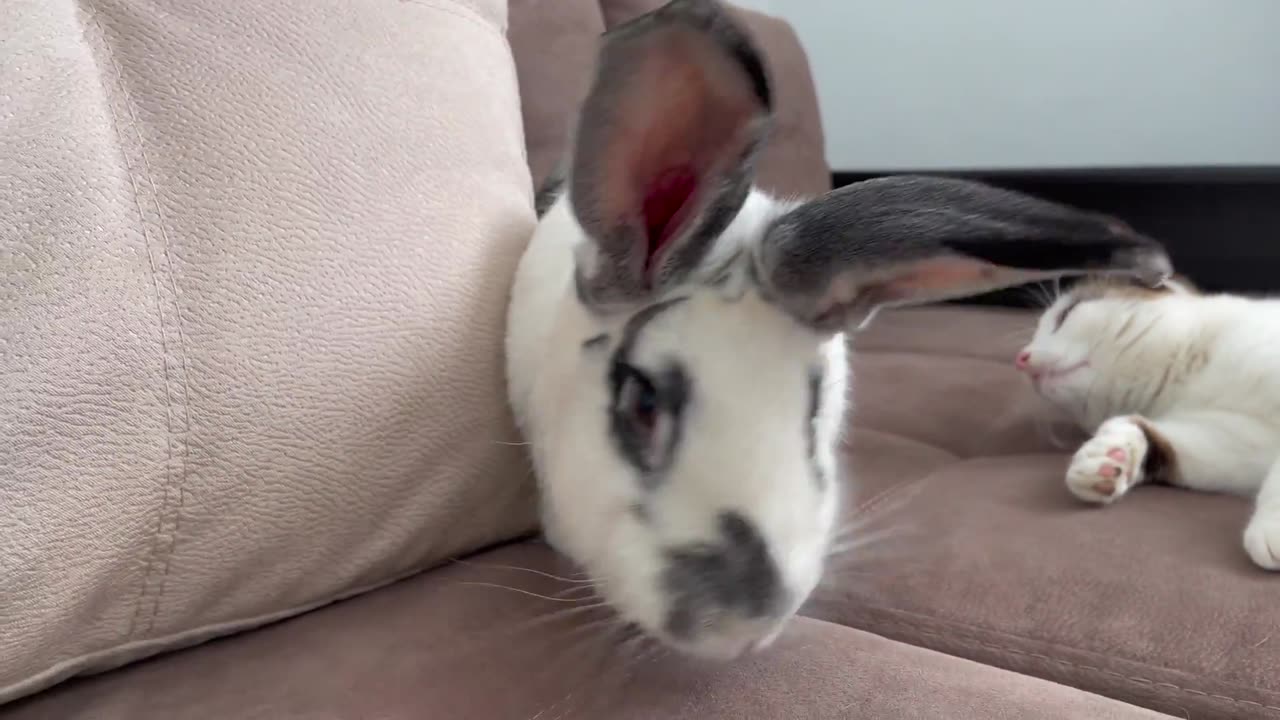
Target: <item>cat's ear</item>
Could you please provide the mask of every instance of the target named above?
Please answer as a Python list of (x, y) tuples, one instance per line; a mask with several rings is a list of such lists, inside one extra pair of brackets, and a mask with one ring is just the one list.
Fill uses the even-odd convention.
[(641, 301), (686, 277), (740, 209), (751, 187), (755, 157), (764, 140), (773, 104), (766, 69), (749, 36), (720, 4), (711, 0), (676, 0), (605, 34), (593, 82), (582, 106), (572, 150), (568, 189), (571, 208), (590, 241), (579, 246), (577, 277), (579, 294), (587, 305), (598, 308)]
[(1136, 276), (1149, 285), (1156, 285), (1171, 273), (1171, 262), (1159, 243), (1136, 232), (1117, 219), (971, 181), (950, 178), (897, 176), (851, 184), (784, 214), (768, 229), (756, 253), (757, 274), (765, 290), (801, 321), (821, 329), (836, 330), (854, 323), (879, 306), (918, 304), (967, 296), (1036, 280), (1089, 273), (1121, 273)]

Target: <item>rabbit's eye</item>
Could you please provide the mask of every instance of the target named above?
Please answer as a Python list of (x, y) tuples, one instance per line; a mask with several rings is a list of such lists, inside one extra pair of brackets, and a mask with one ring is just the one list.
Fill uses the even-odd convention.
[(678, 449), (682, 416), (691, 394), (692, 386), (682, 367), (675, 361), (651, 375), (623, 361), (615, 361), (610, 373), (612, 400), (610, 411), (610, 432), (620, 453), (646, 477), (663, 472), (673, 461)]
[(619, 395), (619, 407), (639, 429), (651, 430), (657, 423), (660, 410), (656, 389), (652, 383), (638, 371), (631, 371), (624, 380)]

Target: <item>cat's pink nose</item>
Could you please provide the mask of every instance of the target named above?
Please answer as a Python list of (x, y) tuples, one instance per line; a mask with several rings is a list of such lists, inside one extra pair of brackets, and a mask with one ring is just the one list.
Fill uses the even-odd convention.
[(1029, 351), (1024, 350), (1024, 351), (1019, 352), (1015, 358), (1015, 368), (1021, 371), (1026, 371), (1029, 369), (1031, 360), (1031, 355)]

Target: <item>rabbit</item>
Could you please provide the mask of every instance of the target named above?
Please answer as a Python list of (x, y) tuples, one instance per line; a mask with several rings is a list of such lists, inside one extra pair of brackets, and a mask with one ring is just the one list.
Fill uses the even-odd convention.
[(722, 6), (710, 0), (675, 0), (603, 35), (596, 68), (575, 124), (562, 172), (537, 193), (538, 224), (515, 272), (507, 321), (506, 356), (509, 399), (538, 481), (544, 539), (584, 570), (622, 621), (683, 656), (727, 660), (768, 646), (821, 580), (836, 525), (840, 498), (838, 452), (847, 400), (846, 332), (881, 307), (953, 298), (1045, 277), (1093, 271), (1131, 274), (1155, 283), (1167, 273), (1168, 258), (1158, 243), (1109, 218), (963, 179), (911, 176), (877, 178), (809, 199), (777, 197), (754, 186), (754, 169), (772, 117), (771, 79), (751, 39)]
[(1158, 482), (1199, 490), (1256, 496), (1254, 512), (1243, 534), (1244, 550), (1257, 566), (1280, 571), (1280, 300), (1201, 293), (1189, 280), (1175, 277), (1158, 288), (1139, 286), (1115, 278), (1083, 280), (1057, 298), (1039, 318), (1032, 341), (1016, 355), (1015, 365), (1028, 377), (1038, 393), (1071, 416), (1092, 437), (1076, 451), (1065, 476), (1069, 492), (1088, 503), (1110, 504), (1144, 482)]

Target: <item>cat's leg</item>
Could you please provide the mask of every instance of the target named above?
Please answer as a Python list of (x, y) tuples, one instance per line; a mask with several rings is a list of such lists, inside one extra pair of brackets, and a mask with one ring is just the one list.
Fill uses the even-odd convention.
[(1246, 416), (1218, 411), (1176, 413), (1154, 419), (1134, 415), (1118, 416), (1103, 423), (1093, 437), (1078, 450), (1067, 472), (1066, 482), (1072, 493), (1084, 501), (1106, 504), (1114, 501), (1142, 482), (1152, 481), (1217, 492), (1252, 493), (1268, 471), (1275, 456), (1274, 440), (1269, 428)]
[(1151, 444), (1141, 426), (1143, 420), (1137, 416), (1117, 416), (1102, 423), (1092, 438), (1084, 443), (1076, 452), (1066, 474), (1066, 486), (1077, 498), (1089, 502), (1104, 504), (1115, 501), (1145, 479), (1144, 466)]
[(1261, 567), (1270, 570), (1280, 570), (1280, 459), (1277, 459), (1270, 469), (1257, 495), (1254, 512), (1246, 528), (1244, 535), (1244, 548), (1254, 562)]

